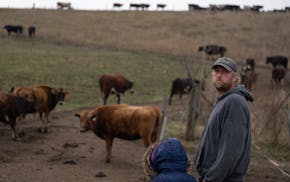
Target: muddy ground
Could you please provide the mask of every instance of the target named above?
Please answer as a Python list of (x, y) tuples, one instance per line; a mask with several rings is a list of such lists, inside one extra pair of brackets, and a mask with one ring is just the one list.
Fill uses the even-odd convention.
[[(79, 121), (72, 115), (80, 111), (75, 111), (52, 112), (50, 118), (49, 131), (45, 134), (37, 132), (40, 122), (37, 115), (32, 115), (26, 118), (24, 126), (26, 134), (24, 138), (16, 142), (11, 139), (11, 132), (9, 126), (0, 124), (0, 182), (28, 182), (51, 181), (57, 182), (64, 181), (80, 181), (131, 182), (146, 181), (146, 176), (143, 171), (143, 166), (142, 162), (145, 149), (141, 140), (132, 141), (128, 141), (116, 139), (114, 141), (112, 154), (113, 156), (111, 164), (105, 163), (105, 143), (91, 132), (83, 133), (79, 133)], [(252, 157), (251, 163), (245, 181), (248, 182), (267, 182), (290, 181), (287, 177), (283, 176), (280, 171), (272, 165), (263, 156), (257, 155)], [(284, 167), (290, 169), (289, 164), (282, 164)], [(96, 177), (96, 174), (104, 174), (104, 177)], [(169, 113), (174, 115), (174, 111)]]

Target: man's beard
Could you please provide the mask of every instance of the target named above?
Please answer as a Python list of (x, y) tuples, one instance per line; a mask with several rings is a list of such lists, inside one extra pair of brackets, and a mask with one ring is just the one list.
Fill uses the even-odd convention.
[(218, 91), (223, 92), (227, 91), (231, 88), (231, 84), (230, 83), (226, 83), (220, 80), (217, 80), (213, 83), (215, 87)]

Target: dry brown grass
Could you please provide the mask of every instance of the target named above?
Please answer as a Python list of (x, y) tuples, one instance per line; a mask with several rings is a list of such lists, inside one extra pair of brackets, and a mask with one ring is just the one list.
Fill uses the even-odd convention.
[(102, 11), (67, 11), (45, 10), (9, 10), (1, 9), (0, 14), (2, 24), (22, 24), (26, 27), (34, 24), (37, 28), (37, 35), (43, 39), (62, 43), (66, 42), (78, 45), (92, 45), (97, 47), (117, 49), (134, 50), (144, 50), (173, 55), (189, 55), (196, 59), (202, 59), (201, 55), (197, 50), (198, 46), (211, 43), (225, 45), (228, 49), (228, 56), (235, 57), (238, 61), (242, 61), (248, 57), (252, 57), (256, 59), (260, 65), (264, 65), (266, 56), (274, 54), (282, 54), (290, 57), (289, 49), (290, 47), (290, 13), (264, 13), (242, 12), (218, 12), (218, 13), (206, 11), (202, 12), (137, 12), (133, 11), (129, 12), (125, 11), (118, 12)]

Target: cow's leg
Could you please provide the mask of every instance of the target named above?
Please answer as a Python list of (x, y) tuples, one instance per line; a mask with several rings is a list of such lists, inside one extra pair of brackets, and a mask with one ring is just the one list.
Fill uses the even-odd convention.
[(43, 114), (41, 111), (39, 114), (40, 119), (42, 123), (40, 127), (39, 128), (39, 132), (44, 133), (48, 131), (45, 131), (46, 121), (47, 123), (46, 119), (46, 115), (44, 119)]
[(117, 98), (117, 103), (120, 104), (121, 100), (121, 94), (118, 93), (116, 94)]
[(16, 118), (13, 118), (8, 121), (10, 121), (10, 125), (12, 133), (12, 138), (15, 142), (17, 140), (16, 129), (15, 128), (16, 122)]
[(168, 104), (171, 105), (173, 94), (174, 94), (172, 90), (170, 95)]
[(107, 100), (110, 94), (110, 90), (104, 89), (103, 96), (103, 104), (106, 105)]
[(146, 148), (150, 145), (152, 144), (152, 139), (153, 129), (149, 129), (143, 128), (141, 132), (140, 131), (140, 135), (143, 140), (144, 145)]
[(46, 133), (47, 133), (47, 126), (49, 121), (48, 118), (49, 113), (47, 111), (45, 114), (44, 123), (43, 132)]
[(113, 139), (112, 137), (105, 137), (106, 146), (106, 150), (107, 154), (106, 153), (106, 158), (105, 162), (108, 163), (110, 163), (111, 159), (112, 154), (111, 156), (112, 149)]
[(19, 136), (22, 137), (25, 135), (23, 128), (23, 123), (25, 118), (25, 114), (21, 114), (19, 118)]

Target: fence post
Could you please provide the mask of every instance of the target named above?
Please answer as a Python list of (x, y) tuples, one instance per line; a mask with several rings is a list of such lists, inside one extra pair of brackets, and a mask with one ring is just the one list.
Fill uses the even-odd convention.
[(197, 117), (199, 105), (200, 88), (200, 84), (198, 83), (193, 83), (193, 87), (192, 89), (191, 96), (189, 104), (189, 111), (188, 120), (186, 128), (185, 136), (185, 140), (194, 140), (195, 132), (195, 128)]
[(288, 104), (286, 104), (286, 109), (287, 119), (288, 123), (287, 121), (288, 125), (288, 130), (289, 138), (290, 140), (290, 114), (288, 106)]
[(161, 109), (162, 115), (162, 123), (158, 139), (160, 142), (163, 138), (166, 127), (167, 122), (167, 118), (166, 114), (167, 104), (168, 102), (166, 97), (164, 97), (163, 100), (162, 111)]

